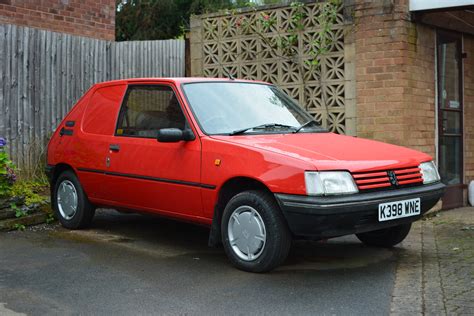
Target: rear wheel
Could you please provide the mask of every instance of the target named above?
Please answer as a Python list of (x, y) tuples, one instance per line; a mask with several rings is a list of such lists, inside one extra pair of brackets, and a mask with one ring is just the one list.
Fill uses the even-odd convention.
[(245, 271), (254, 272), (266, 272), (273, 269), (282, 263), (287, 257), (291, 244), (291, 235), (279, 208), (272, 196), (264, 192), (258, 191), (247, 191), (238, 194), (231, 199), (224, 210), (221, 226), (222, 238), (225, 251), (231, 262), (238, 268)]
[(78, 229), (87, 227), (90, 225), (95, 212), (95, 209), (86, 196), (75, 174), (72, 171), (68, 170), (60, 174), (55, 183), (52, 199), (53, 208), (56, 216), (64, 227), (71, 229)]
[(372, 246), (383, 247), (392, 247), (403, 241), (409, 233), (411, 228), (411, 223), (409, 223), (388, 228), (369, 232), (364, 233), (356, 234), (357, 238), (365, 244)]

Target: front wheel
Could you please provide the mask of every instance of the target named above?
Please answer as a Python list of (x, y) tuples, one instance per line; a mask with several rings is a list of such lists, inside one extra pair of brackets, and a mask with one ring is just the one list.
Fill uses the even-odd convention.
[(279, 208), (272, 196), (264, 192), (258, 191), (247, 191), (238, 194), (231, 199), (225, 208), (221, 225), (222, 239), (225, 251), (233, 265), (242, 270), (252, 272), (266, 272), (273, 269), (282, 263), (287, 257), (291, 244), (291, 235)]
[(394, 246), (401, 242), (406, 238), (410, 231), (411, 227), (411, 223), (407, 224), (404, 224), (388, 228), (364, 233), (356, 234), (357, 238), (365, 244), (372, 246), (381, 247), (385, 247), (389, 248)]
[(89, 226), (95, 213), (95, 209), (88, 199), (84, 192), (76, 175), (72, 171), (68, 170), (60, 174), (55, 183), (53, 192), (52, 201), (53, 208), (56, 216), (64, 228), (75, 229), (85, 228)]

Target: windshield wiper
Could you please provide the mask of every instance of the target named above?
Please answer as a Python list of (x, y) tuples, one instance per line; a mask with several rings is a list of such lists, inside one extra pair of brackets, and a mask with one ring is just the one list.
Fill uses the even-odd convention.
[(320, 130), (325, 130), (319, 126), (318, 122), (312, 119), (304, 123), (294, 130), (293, 133), (297, 133), (304, 128), (311, 124), (315, 124), (320, 128), (322, 129)]
[(285, 128), (289, 129), (289, 128), (293, 129), (296, 127), (292, 126), (283, 124), (273, 123), (270, 123), (266, 124), (262, 124), (257, 126), (240, 129), (234, 131), (229, 134), (230, 135), (237, 135), (242, 134), (250, 130), (259, 129), (281, 128)]

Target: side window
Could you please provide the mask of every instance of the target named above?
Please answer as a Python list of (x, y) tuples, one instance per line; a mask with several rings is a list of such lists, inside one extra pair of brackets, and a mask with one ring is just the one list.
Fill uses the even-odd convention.
[(167, 86), (151, 85), (147, 86), (130, 86), (120, 111), (117, 127), (116, 135), (121, 136), (130, 136), (156, 138), (158, 130), (164, 128), (172, 128), (185, 129), (186, 120), (176, 96), (171, 88)]

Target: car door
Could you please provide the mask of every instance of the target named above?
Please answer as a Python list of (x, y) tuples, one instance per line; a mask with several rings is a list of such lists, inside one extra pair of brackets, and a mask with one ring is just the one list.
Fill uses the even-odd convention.
[(115, 134), (108, 145), (107, 168), (108, 184), (106, 190), (109, 200), (122, 207), (177, 215), (198, 217), (202, 216), (201, 189), (200, 180), (201, 144), (198, 137), (191, 141), (181, 141), (173, 143), (164, 143), (156, 141), (158, 130), (162, 128), (178, 128), (182, 130), (191, 128), (181, 105), (174, 90), (170, 85), (162, 84), (150, 84), (146, 85), (129, 85), (118, 116)]
[(98, 88), (91, 93), (93, 93), (84, 111), (80, 128), (75, 120), (69, 120), (65, 122), (65, 128), (72, 130), (75, 134), (75, 141), (74, 152), (68, 154), (74, 161), (73, 165), (77, 167), (77, 172), (82, 185), (88, 196), (93, 201), (105, 199), (104, 190), (107, 179), (105, 172), (106, 158), (108, 154), (108, 146), (115, 131), (116, 121), (120, 106), (121, 101), (127, 88), (126, 84), (117, 84)]

